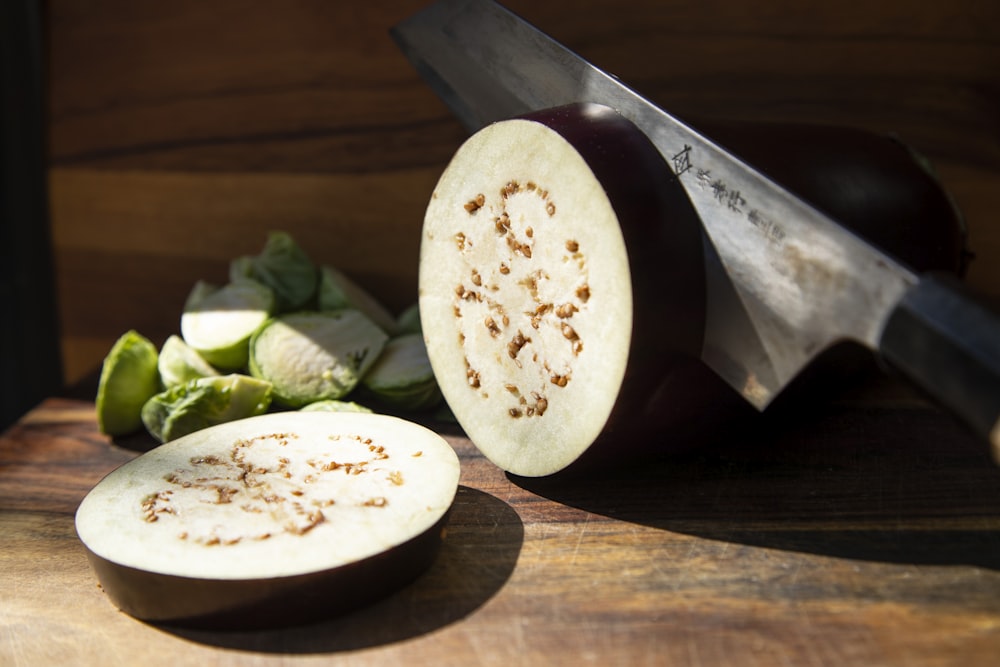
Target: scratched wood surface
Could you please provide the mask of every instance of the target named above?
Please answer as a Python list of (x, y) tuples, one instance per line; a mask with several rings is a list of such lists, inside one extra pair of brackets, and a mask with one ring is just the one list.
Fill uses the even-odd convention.
[(140, 437), (116, 444), (96, 432), (92, 401), (77, 395), (48, 399), (0, 438), (0, 663), (12, 667), (47, 665), (388, 665), (782, 665), (992, 666), (1000, 649), (1000, 473), (981, 444), (903, 390), (841, 397), (798, 417), (741, 422), (737, 435), (706, 442), (695, 454), (648, 460), (586, 476), (526, 480), (509, 477), (482, 458), (454, 426), (431, 422), (457, 449), (462, 463), (461, 485), (443, 549), (432, 568), (413, 584), (368, 608), (305, 626), (251, 633), (182, 631), (137, 622), (114, 609), (98, 586), (73, 529), (73, 514), (81, 498), (101, 476), (151, 443)]
[[(156, 340), (177, 329), (180, 304), (195, 279), (224, 279), (226, 262), (234, 255), (259, 250), (267, 229), (288, 229), (314, 254), (361, 279), (396, 310), (414, 300), (419, 229), (430, 189), (465, 134), (392, 43), (386, 30), (424, 5), (422, 0), (363, 2), (298, 1), (133, 3), (126, 0), (50, 0), (47, 4), (52, 219), (66, 372), (71, 382), (91, 372), (117, 336), (133, 326)], [(933, 161), (945, 185), (965, 212), (977, 258), (968, 276), (971, 285), (1000, 297), (1000, 233), (994, 203), (1000, 180), (1000, 4), (978, 0), (919, 2), (894, 0), (856, 5), (841, 2), (600, 0), (538, 2), (510, 0), (508, 6), (683, 118), (826, 123), (896, 134)]]

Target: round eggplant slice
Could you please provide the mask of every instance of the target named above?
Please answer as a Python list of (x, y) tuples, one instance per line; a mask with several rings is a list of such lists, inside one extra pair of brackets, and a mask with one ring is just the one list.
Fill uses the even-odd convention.
[(119, 609), (142, 620), (180, 626), (247, 628), (278, 626), (318, 619), (373, 601), (412, 581), (433, 562), (458, 485), (459, 462), (449, 443), (424, 427), (394, 417), (362, 413), (284, 412), (249, 418), (204, 429), (151, 450), (110, 473), (85, 498), (76, 513), (76, 529), (103, 589)]
[(704, 326), (704, 274), (702, 235), (697, 215), (670, 167), (640, 130), (608, 107), (582, 103), (494, 123), (471, 136), (459, 149), (437, 183), (425, 214), (419, 272), (419, 308), (428, 354), (441, 389), (458, 422), (482, 453), (505, 471), (524, 476), (552, 475), (590, 454), (624, 452), (641, 426), (672, 408), (657, 403), (664, 380), (700, 352)]

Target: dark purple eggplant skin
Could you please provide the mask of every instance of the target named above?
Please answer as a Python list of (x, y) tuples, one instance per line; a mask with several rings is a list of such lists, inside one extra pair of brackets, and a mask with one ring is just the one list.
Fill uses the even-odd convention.
[(273, 629), (315, 622), (351, 611), (385, 598), (415, 580), (432, 565), (440, 549), (448, 516), (447, 512), (434, 526), (396, 547), (372, 557), (338, 567), (299, 575), (270, 578), (231, 580), (193, 578), (149, 572), (115, 563), (87, 550), (88, 559), (103, 589), (113, 604), (124, 613), (146, 622), (167, 627), (208, 630), (239, 631)]
[(691, 125), (768, 177), (784, 186), (862, 238), (918, 273), (941, 272), (963, 277), (973, 255), (969, 250), (966, 224), (959, 210), (934, 173), (929, 161), (896, 136), (857, 128), (812, 124), (693, 121)]

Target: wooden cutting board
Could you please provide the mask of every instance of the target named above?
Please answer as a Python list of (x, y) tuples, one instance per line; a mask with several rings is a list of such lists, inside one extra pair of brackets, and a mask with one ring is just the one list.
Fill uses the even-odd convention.
[(988, 458), (985, 448), (944, 416), (903, 392), (845, 399), (802, 413), (752, 421), (691, 454), (603, 470), (599, 475), (527, 480), (510, 477), (482, 458), (454, 424), (433, 424), (458, 450), (464, 470), (444, 549), (429, 572), (409, 587), (371, 607), (305, 627), (250, 633), (185, 632), (141, 623), (115, 610), (99, 588), (73, 530), (73, 514), (81, 498), (103, 475), (151, 443), (142, 436), (116, 445), (97, 432), (92, 402), (85, 397), (47, 399), (0, 438), (0, 664), (13, 667), (56, 664), (113, 665), (471, 664), (618, 665), (990, 665), (1000, 650), (1000, 470)]

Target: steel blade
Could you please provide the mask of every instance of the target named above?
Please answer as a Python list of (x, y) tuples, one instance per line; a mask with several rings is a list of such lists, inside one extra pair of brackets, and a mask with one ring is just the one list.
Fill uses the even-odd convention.
[(708, 306), (703, 361), (761, 410), (814, 358), (834, 342), (851, 339), (876, 350), (889, 311), (918, 279), (913, 273), (704, 136), (492, 0), (442, 0), (393, 28), (393, 36), (418, 70), (467, 128), (473, 131), (496, 120), (539, 109), (577, 102), (594, 102), (613, 107), (647, 134), (681, 180), (705, 227)]

